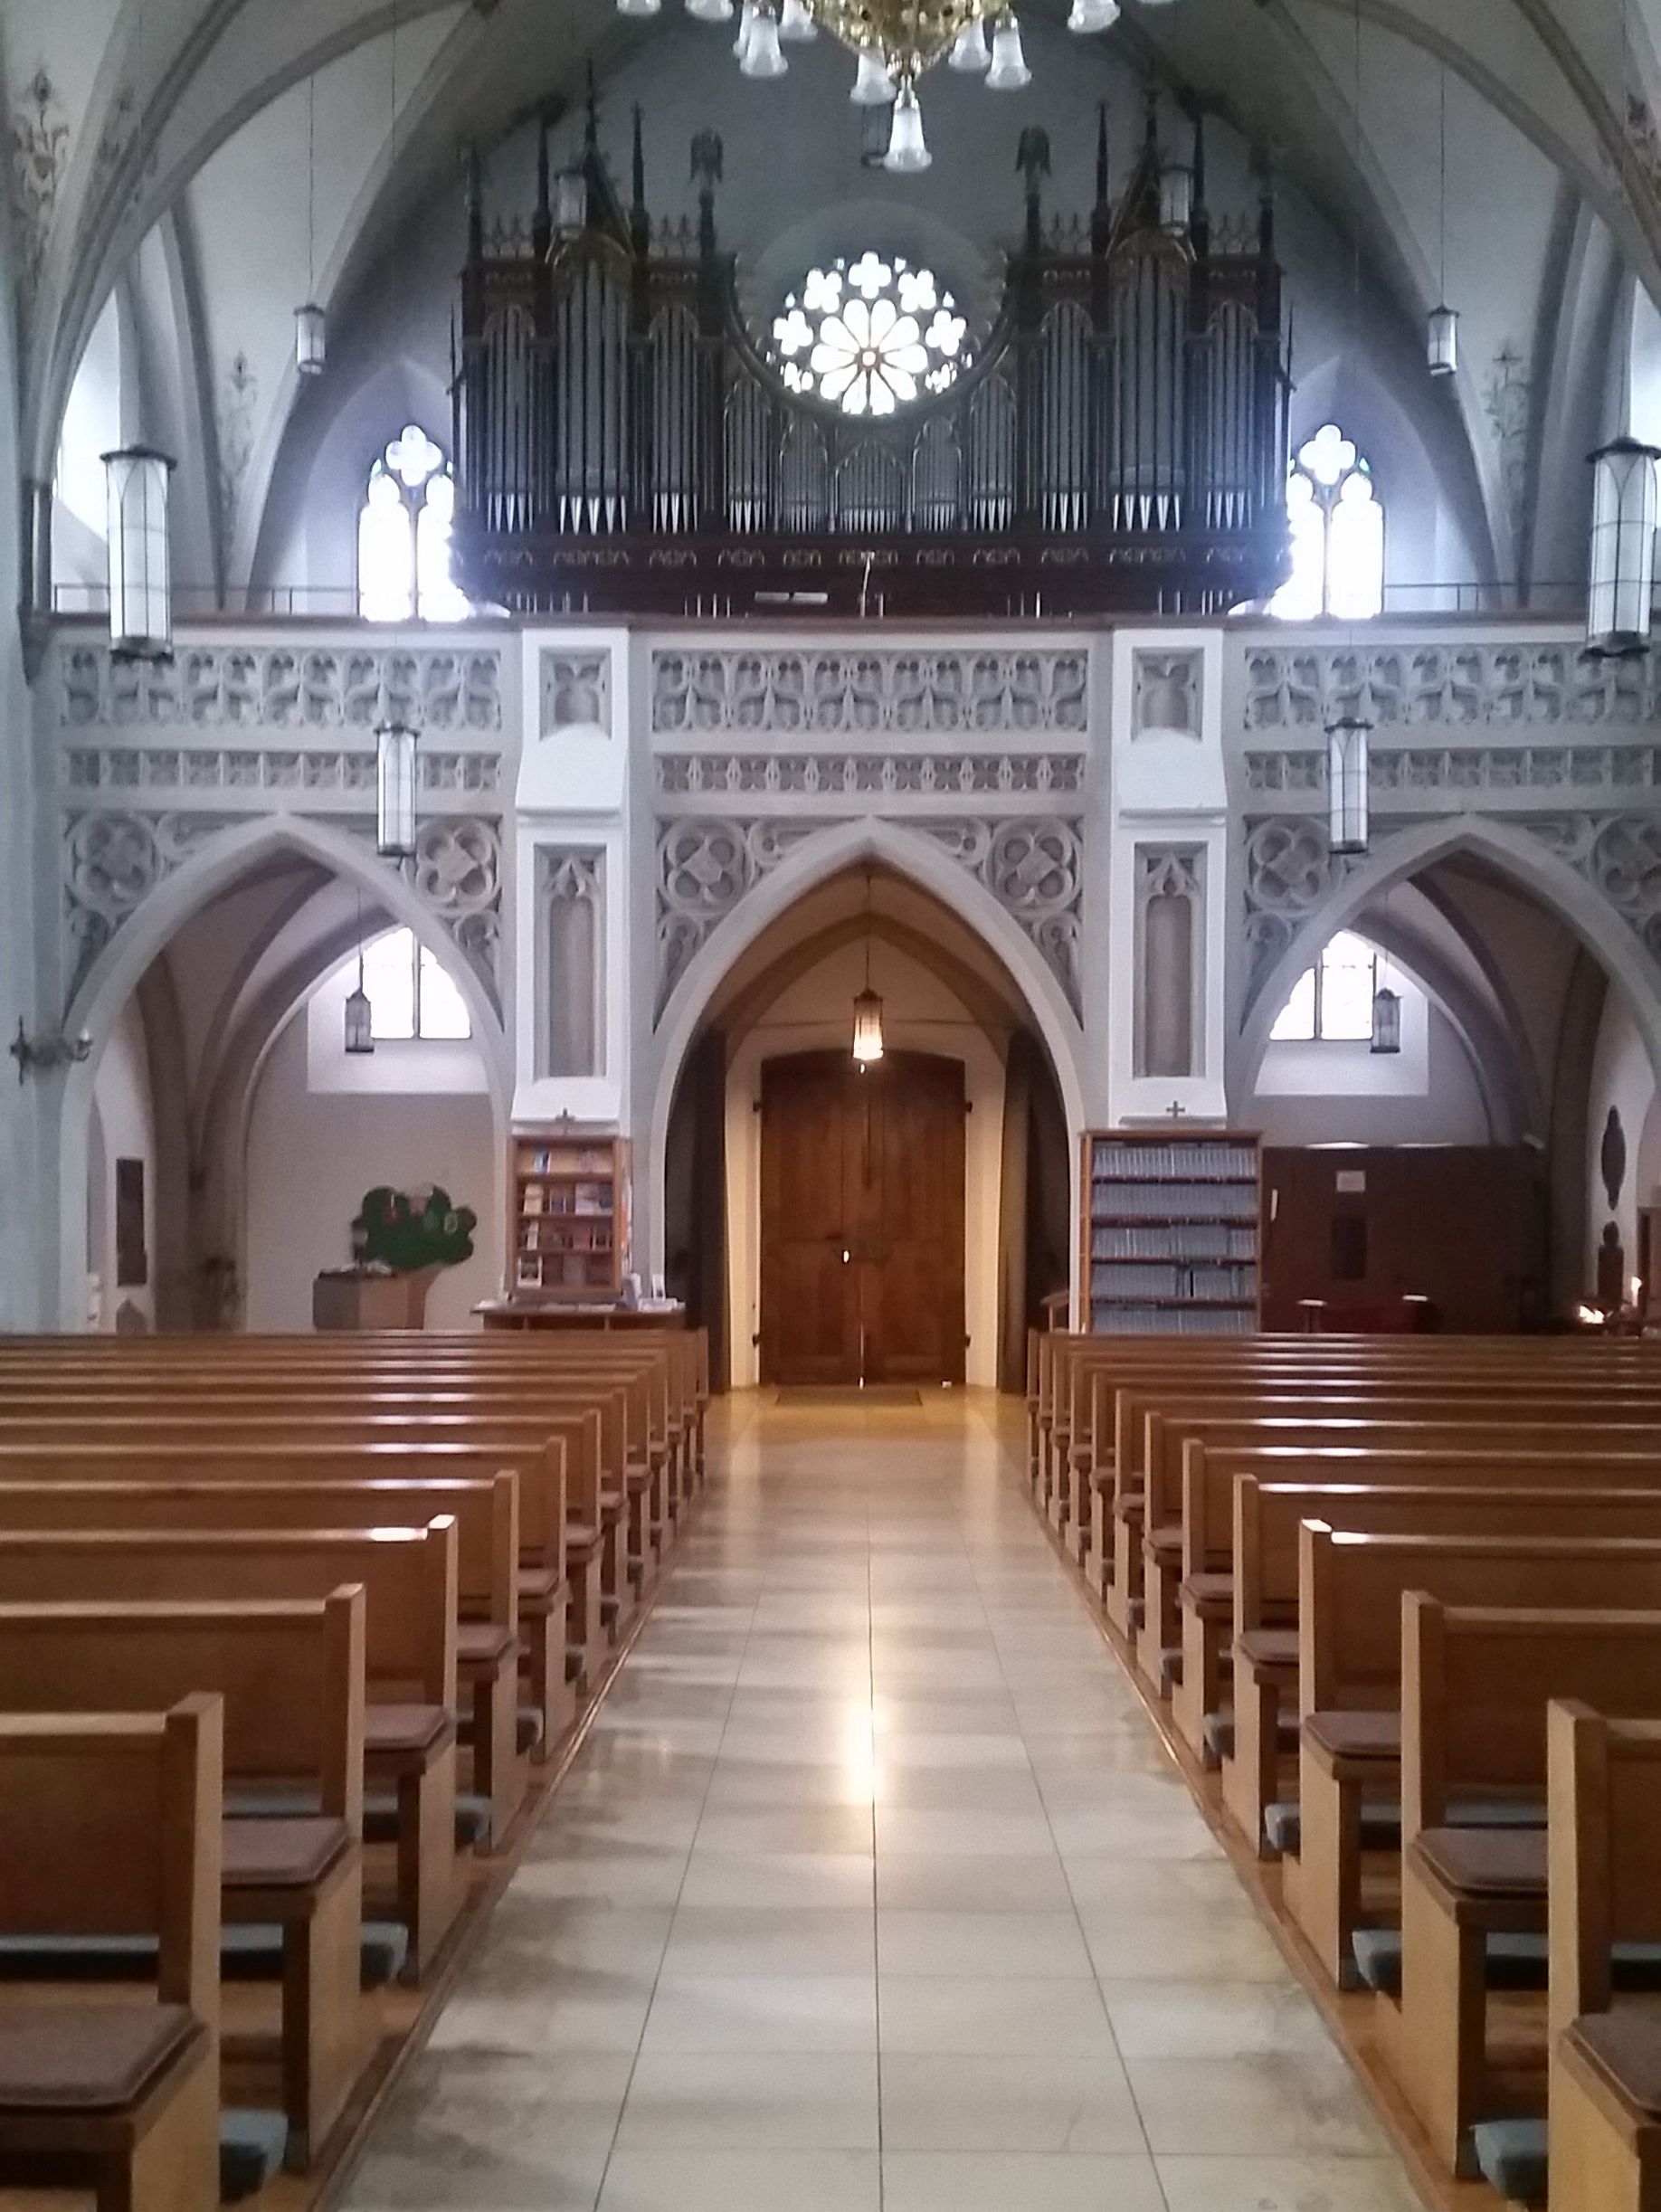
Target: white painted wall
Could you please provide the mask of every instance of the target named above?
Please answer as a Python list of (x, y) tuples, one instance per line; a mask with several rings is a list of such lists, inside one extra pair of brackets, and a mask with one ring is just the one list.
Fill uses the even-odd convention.
[[(965, 1126), (965, 1380), (971, 1384), (996, 1388), (1001, 1152), (1004, 1100), (1004, 1066), (1000, 1052), (961, 1001), (931, 972), (897, 948), (878, 942), (871, 950), (872, 986), (883, 996), (885, 1041), (890, 1049), (926, 1052), (963, 1062), (968, 1113)], [(834, 952), (787, 988), (731, 1047), (726, 1095), (726, 1160), (732, 1381), (735, 1387), (753, 1386), (759, 1379), (760, 1279), (761, 1117), (757, 1112), (764, 1061), (779, 1056), (849, 1045), (852, 1001), (865, 984), (864, 947), (851, 944)]]
[(1495, 1140), (1476, 1077), (1460, 1036), (1447, 1017), (1398, 972), (1391, 971), (1390, 984), (1402, 997), (1402, 1053), (1374, 1057), (1366, 1042), (1270, 1043), (1244, 1120), (1271, 1144), (1296, 1145), (1343, 1142), (1375, 1145), (1401, 1144), (1485, 1144)]
[[(127, 1001), (97, 1067), (93, 1103), (103, 1141), (90, 1149), (90, 1173), (100, 1177), (100, 1190), (90, 1191), (88, 1272), (98, 1277), (100, 1287), (100, 1326), (113, 1331), (119, 1308), (129, 1303), (153, 1329), (156, 1311), (157, 1144), (144, 1024), (136, 997)], [(116, 1170), (118, 1159), (142, 1160), (145, 1171), (146, 1228), (148, 1279), (145, 1285), (117, 1288)]]
[(247, 1290), (245, 1325), (252, 1331), (304, 1331), (311, 1326), (312, 1282), (319, 1269), (350, 1262), (350, 1225), (366, 1191), (381, 1183), (408, 1190), (438, 1183), (479, 1216), (472, 1260), (441, 1276), (429, 1298), (426, 1319), (434, 1329), (467, 1327), (472, 1305), (499, 1289), (501, 1268), (492, 1113), (482, 1086), (468, 1091), (411, 1087), (354, 1094), (313, 1088), (308, 1079), (308, 1017), (304, 1010), (289, 1021), (269, 1058), (255, 1095), (247, 1144), (247, 1203), (243, 1269)]
[(350, 957), (319, 984), (304, 1011), (306, 1080), (312, 1094), (338, 1094), (363, 1098), (488, 1096), (488, 1074), (476, 1047), (470, 1041), (432, 1039), (378, 1040), (372, 1055), (347, 1055), (344, 1049), (345, 1004), (356, 984), (356, 959)]
[[(1630, 1275), (1637, 1264), (1637, 1207), (1657, 1199), (1653, 1139), (1647, 1148), (1642, 1142), (1656, 1100), (1657, 1085), (1627, 994), (1611, 981), (1590, 1066), (1587, 1127), (1587, 1238), (1584, 1289), (1589, 1297), (1596, 1285), (1596, 1255), (1605, 1223), (1612, 1218), (1618, 1222)], [(1619, 1112), (1627, 1146), (1627, 1173), (1617, 1207), (1611, 1216), (1599, 1169), (1599, 1156), (1604, 1130), (1611, 1106)]]

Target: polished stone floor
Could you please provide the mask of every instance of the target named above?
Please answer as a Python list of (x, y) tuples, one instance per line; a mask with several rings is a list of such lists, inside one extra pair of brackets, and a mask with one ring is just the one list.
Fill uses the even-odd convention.
[(1037, 1524), (1017, 1477), (1019, 1414), (987, 1397), (932, 1392), (918, 1410), (794, 1410), (750, 1396), (722, 1409), (708, 1500), (653, 1614), (456, 1992), (377, 2131), (344, 2201), (350, 2212), (1417, 2212), (1417, 2199), (1313, 2008), (1284, 1966)]

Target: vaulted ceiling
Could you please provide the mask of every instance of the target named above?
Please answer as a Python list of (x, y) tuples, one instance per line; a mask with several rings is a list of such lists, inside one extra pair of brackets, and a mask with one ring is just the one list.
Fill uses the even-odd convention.
[[(291, 310), (310, 291), (332, 308), (349, 357), (352, 317), (416, 318), (384, 287), (431, 231), (441, 272), (455, 233), (460, 149), (498, 154), (509, 177), (529, 118), (573, 114), (592, 63), (603, 94), (682, 113), (694, 42), (703, 75), (720, 33), (685, 24), (673, 0), (656, 22), (622, 19), (608, 0), (7, 0), (0, 22), (0, 69), (11, 128), (24, 465), (48, 480), (77, 369), (112, 295), (129, 287), (127, 355), (171, 395), (163, 429), (199, 455), (196, 577), (225, 596), (276, 574), (271, 498), (305, 407), (314, 410), (308, 455), (323, 450), (327, 421), (291, 370)], [(1310, 281), (1297, 369), (1318, 412), (1354, 388), (1358, 347), (1411, 422), (1428, 477), (1457, 511), (1458, 550), (1426, 542), (1418, 568), (1547, 579), (1575, 566), (1585, 449), (1608, 425), (1609, 347), (1622, 345), (1627, 279), (1661, 299), (1661, 132), (1655, 120), (1656, 0), (1134, 0), (1115, 30), (1091, 42), (1063, 41), (1058, 0), (1027, 0), (1036, 81), (1017, 101), (1023, 120), (1137, 74), (1220, 116), (1247, 157), (1273, 162), (1284, 196), (1305, 211)], [(732, 242), (764, 257), (801, 146), (764, 88), (742, 84), (721, 51), (729, 175), (722, 217)], [(1444, 288), (1465, 318), (1466, 362), (1452, 394), (1431, 390), (1419, 352), (1421, 318)], [(953, 214), (951, 161), (937, 158), (933, 203), (911, 183), (863, 174), (847, 138), (848, 197), (906, 195)], [(671, 214), (684, 204), (684, 143), (656, 157)], [(441, 320), (419, 347), (440, 387), (446, 369)], [(958, 161), (986, 166), (973, 127), (958, 130)], [(1002, 148), (986, 228), (1010, 203)], [(848, 132), (847, 111), (828, 97), (823, 128)], [(811, 64), (835, 90), (830, 56)]]

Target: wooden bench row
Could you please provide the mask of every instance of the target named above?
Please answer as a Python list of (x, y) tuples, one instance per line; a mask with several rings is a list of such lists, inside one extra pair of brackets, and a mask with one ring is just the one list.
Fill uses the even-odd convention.
[[(1549, 2167), (1553, 2212), (1661, 2202), (1661, 2018), (1641, 1998), (1661, 1989), (1661, 1845), (1653, 1830), (1661, 1721), (1661, 1364), (1652, 1345), (1267, 1341), (1050, 1348), (1048, 1381), (1030, 1400), (1034, 1501), (1088, 1572), (1150, 1700), (1170, 1699), (1173, 1738), (1196, 1759), (1191, 1775), (1256, 1852), (1278, 1862), (1266, 1877), (1312, 1966), (1374, 2009), (1368, 2046), (1383, 2052), (1434, 2162), (1450, 2176), (1481, 2170), (1507, 2193), (1542, 2202)], [(1653, 1824), (1641, 1843), (1610, 1821), (1609, 1760), (1631, 1757), (1633, 1818)], [(1079, 1511), (1115, 1532), (1110, 1564), (1076, 1525)], [(1221, 1785), (1201, 1783), (1201, 1761), (1222, 1765)], [(1091, 1505), (1077, 1506), (1080, 1465), (1088, 1469)]]
[[(153, 1717), (200, 1692), (221, 1701), (223, 1907), (218, 1963), (249, 2033), (218, 2036), (226, 2089), (274, 2038), (288, 2162), (306, 2165), (339, 2119), (379, 2038), (372, 1987), (395, 1974), (426, 1978), (470, 1890), (467, 1856), (498, 1846), (527, 1794), (531, 1757), (549, 1758), (629, 1624), (703, 1478), (702, 1340), (644, 1333), (622, 1340), (227, 1340), (198, 1358), (198, 1343), (0, 1345), (0, 1717), (141, 1710)], [(153, 1959), (153, 1947), (14, 1925), (0, 1857), (0, 2179), (6, 2157), (6, 2023), (31, 1978), (128, 1969)], [(273, 2115), (231, 2109), (223, 2128), (226, 2180), (239, 2192), (270, 2169)], [(260, 2007), (241, 1986), (248, 1975), (272, 1977), (274, 1999)]]

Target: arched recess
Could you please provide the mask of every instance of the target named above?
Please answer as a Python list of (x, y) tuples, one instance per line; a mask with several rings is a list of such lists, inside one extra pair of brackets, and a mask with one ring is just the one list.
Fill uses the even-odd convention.
[(1523, 829), (1491, 820), (1466, 816), (1454, 823), (1433, 823), (1393, 834), (1374, 852), (1334, 884), (1324, 899), (1301, 923), (1247, 1009), (1231, 1073), (1230, 1097), (1238, 1101), (1248, 1096), (1256, 1084), (1271, 1028), (1295, 982), (1336, 932), (1355, 923), (1372, 903), (1440, 860), (1465, 854), (1485, 860), (1561, 921), (1590, 955), (1623, 987), (1631, 1002), (1652, 1067), (1661, 1082), (1661, 991), (1653, 964), (1624, 920), (1593, 887)]
[[(104, 1042), (118, 1014), (155, 961), (193, 916), (273, 858), (296, 857), (319, 863), (333, 876), (358, 888), (388, 921), (407, 926), (447, 966), (464, 999), (485, 1074), (496, 1132), (498, 1178), (505, 1178), (512, 1088), (511, 1057), (500, 1016), (482, 982), (402, 873), (395, 872), (338, 829), (294, 817), (248, 822), (217, 835), (149, 894), (100, 955), (74, 997), (65, 1019), (66, 1034), (88, 1034), (94, 1041), (87, 1061), (68, 1070), (58, 1127), (59, 1259), (56, 1301), (61, 1326), (71, 1330), (81, 1325), (87, 1230), (87, 1172), (94, 1087)], [(492, 1202), (506, 1203), (500, 1188)]]
[(705, 941), (675, 986), (659, 1025), (647, 1139), (646, 1191), (650, 1201), (650, 1267), (660, 1273), (664, 1266), (662, 1197), (669, 1116), (679, 1082), (703, 1017), (720, 984), (740, 956), (802, 897), (839, 873), (866, 865), (886, 868), (935, 897), (983, 940), (1007, 971), (1050, 1058), (1074, 1148), (1086, 1125), (1082, 1030), (1056, 977), (1020, 926), (992, 894), (925, 836), (893, 822), (868, 819), (828, 828), (809, 837), (746, 894)]

